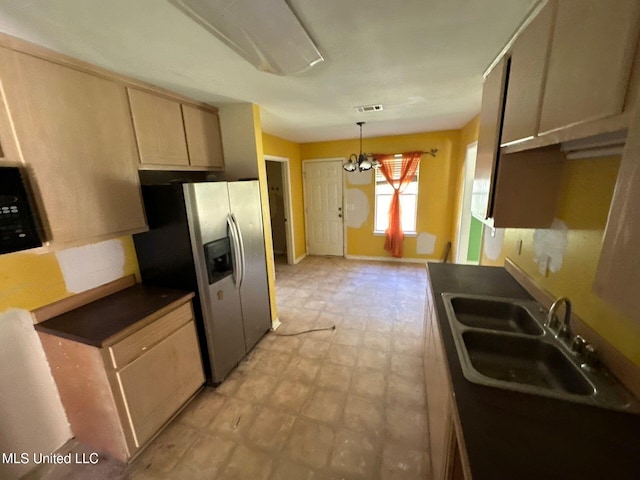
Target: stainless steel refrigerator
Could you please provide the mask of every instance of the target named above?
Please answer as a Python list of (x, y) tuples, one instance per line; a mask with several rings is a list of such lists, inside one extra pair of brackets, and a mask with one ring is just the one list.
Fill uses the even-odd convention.
[(194, 309), (205, 370), (209, 384), (218, 384), (271, 327), (270, 309), (260, 194), (258, 181), (206, 182), (160, 185), (143, 185), (142, 189), (149, 228), (149, 232), (133, 235), (143, 283), (187, 290), (195, 292)]

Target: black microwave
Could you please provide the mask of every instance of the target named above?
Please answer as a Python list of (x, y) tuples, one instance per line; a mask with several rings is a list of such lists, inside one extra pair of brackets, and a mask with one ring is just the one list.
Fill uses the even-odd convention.
[(8, 253), (38, 247), (42, 245), (39, 227), (40, 223), (30, 200), (29, 190), (24, 170), (19, 167), (0, 166), (0, 254)]

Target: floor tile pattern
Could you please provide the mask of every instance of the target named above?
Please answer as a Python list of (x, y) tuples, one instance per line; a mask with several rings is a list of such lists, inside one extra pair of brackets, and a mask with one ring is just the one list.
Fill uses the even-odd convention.
[[(261, 479), (268, 480), (381, 479), (428, 479), (425, 391), (422, 355), (424, 296), (426, 278), (424, 266), (414, 264), (353, 261), (330, 257), (309, 257), (294, 266), (278, 263), (276, 269), (278, 311), (282, 324), (276, 333), (268, 333), (218, 388), (206, 388), (185, 410), (127, 469), (130, 480), (155, 479)], [(333, 325), (337, 329), (292, 336), (278, 336)]]

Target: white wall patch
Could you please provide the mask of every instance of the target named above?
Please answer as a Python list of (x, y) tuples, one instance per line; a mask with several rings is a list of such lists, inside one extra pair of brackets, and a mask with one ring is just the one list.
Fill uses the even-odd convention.
[(369, 201), (365, 193), (359, 189), (355, 188), (346, 190), (346, 209), (347, 213), (346, 218), (346, 223), (347, 227), (356, 228), (360, 228), (368, 218), (370, 211), (370, 206)]
[(429, 233), (423, 233), (425, 232), (417, 234), (416, 247), (416, 253), (419, 254), (429, 255), (434, 253), (436, 241), (437, 237)]
[[(485, 255), (491, 260), (496, 261), (500, 256), (502, 250), (504, 239), (505, 229), (499, 228), (494, 229), (488, 228), (484, 228), (483, 238), (484, 250)], [(495, 235), (492, 235), (492, 230), (494, 230)]]
[(73, 293), (79, 293), (120, 278), (124, 275), (125, 257), (124, 249), (120, 240), (115, 239), (99, 243), (63, 250), (55, 253), (64, 278), (67, 290)]
[(550, 229), (536, 229), (533, 236), (534, 248), (534, 260), (542, 271), (542, 264), (547, 263), (547, 267), (550, 272), (555, 273), (560, 270), (563, 262), (563, 257), (568, 245), (568, 228), (566, 224), (558, 219), (554, 219)]
[(355, 172), (350, 172), (346, 173), (347, 180), (349, 184), (356, 185), (367, 185), (371, 184), (373, 177), (373, 169), (362, 172), (357, 171)]
[[(0, 371), (0, 384), (2, 388), (0, 395), (0, 423), (2, 427), (0, 438), (0, 452), (27, 452), (32, 459), (33, 453), (48, 454), (56, 450), (73, 436), (43, 349), (28, 311), (16, 309), (11, 309), (0, 314), (0, 363), (4, 366)], [(0, 463), (0, 478), (19, 478), (35, 465), (15, 463)]]

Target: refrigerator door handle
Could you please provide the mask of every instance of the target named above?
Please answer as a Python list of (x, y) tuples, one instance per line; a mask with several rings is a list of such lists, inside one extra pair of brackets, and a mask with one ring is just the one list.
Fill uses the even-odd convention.
[(233, 269), (233, 276), (234, 282), (236, 289), (240, 289), (242, 271), (240, 266), (241, 258), (239, 244), (237, 236), (237, 232), (232, 217), (229, 213), (227, 216), (227, 224), (230, 241), (233, 251), (232, 259)]
[(244, 244), (243, 240), (242, 233), (236, 219), (235, 214), (231, 213), (231, 217), (237, 233), (240, 253), (241, 273), (239, 285), (242, 286), (246, 271), (246, 262)]

